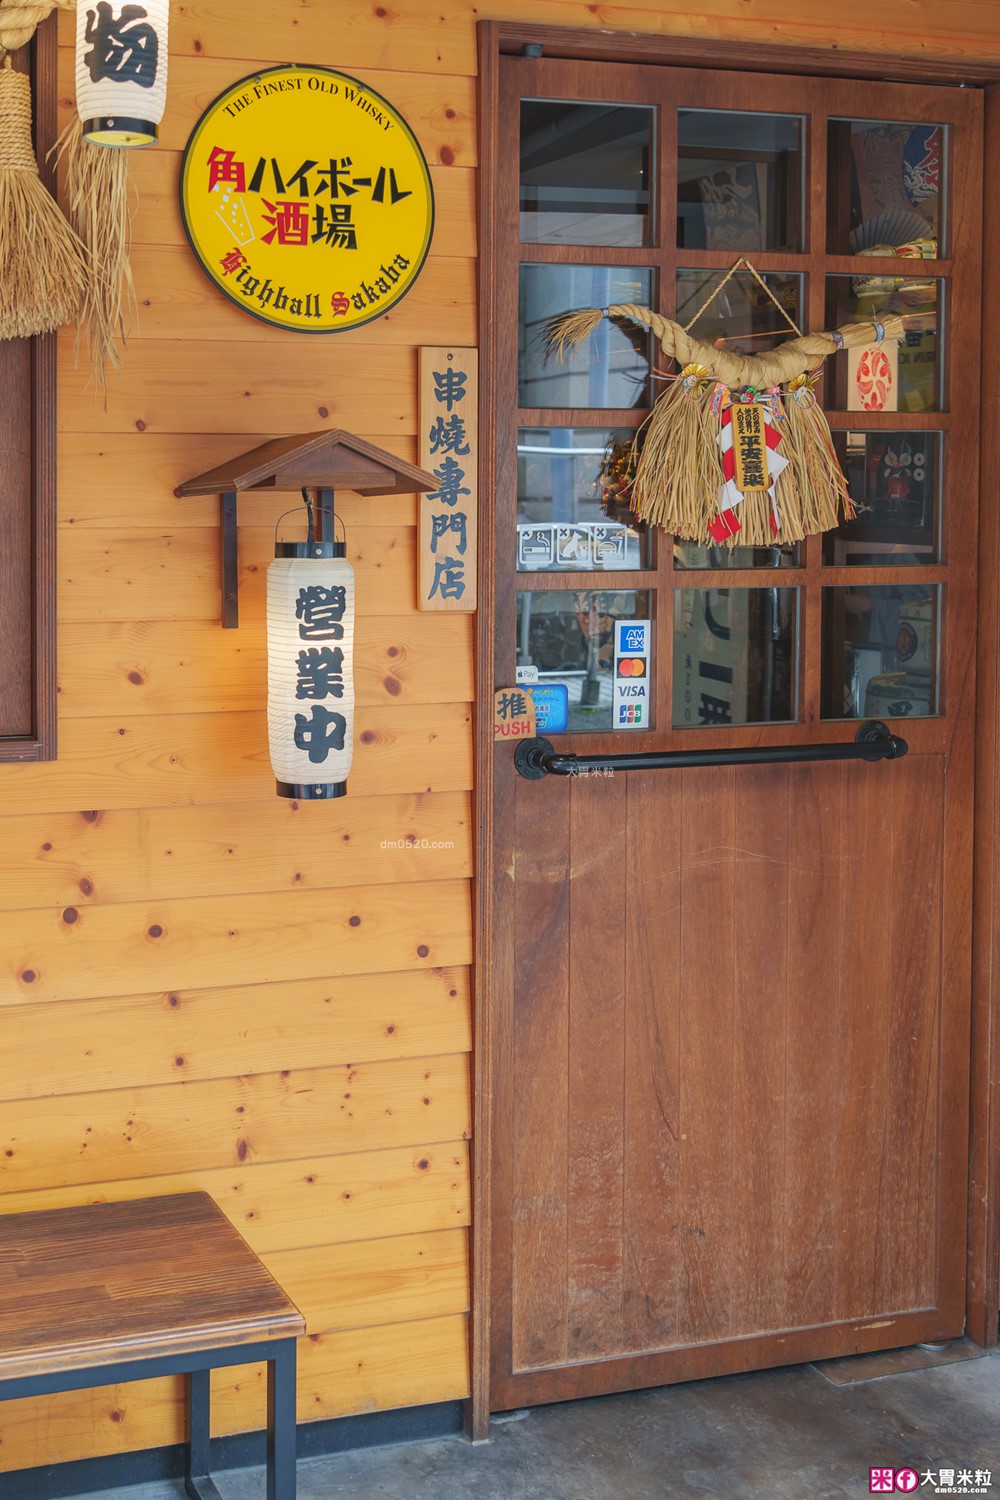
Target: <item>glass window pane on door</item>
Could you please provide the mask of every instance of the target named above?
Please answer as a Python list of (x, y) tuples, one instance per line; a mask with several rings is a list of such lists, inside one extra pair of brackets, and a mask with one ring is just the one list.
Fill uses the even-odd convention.
[(858, 515), (823, 536), (824, 563), (839, 566), (896, 566), (929, 564), (939, 560), (939, 503), (941, 480), (941, 433), (911, 430), (907, 431), (837, 432), (833, 441)]
[(821, 687), (823, 718), (834, 719), (927, 717), (936, 714), (940, 588), (916, 582), (904, 585), (862, 585), (846, 587), (828, 587), (823, 590), (823, 649)]
[(612, 474), (604, 472), (607, 456), (628, 455), (635, 432), (595, 428), (537, 428), (518, 431), (517, 569), (521, 571), (583, 571), (635, 570), (649, 565), (650, 537), (645, 527), (635, 528), (623, 497), (616, 491)]
[(828, 128), (828, 252), (834, 254), (877, 256), (887, 254), (932, 258), (940, 254), (946, 161), (947, 133), (945, 126), (894, 121), (831, 119)]
[(918, 273), (911, 277), (877, 275), (827, 277), (827, 327), (831, 329), (847, 324), (873, 322), (898, 313), (907, 321), (903, 339), (849, 350), (826, 363), (827, 409), (855, 411), (922, 413), (941, 410), (942, 371), (939, 332), (942, 326), (944, 282)]
[[(612, 730), (612, 709), (614, 656), (614, 624), (616, 620), (650, 619), (650, 594), (646, 591), (602, 590), (539, 590), (517, 594), (517, 665), (537, 668), (540, 684), (564, 684), (568, 691), (568, 733)], [(650, 668), (655, 671), (655, 653)]]
[[(719, 293), (694, 321), (689, 332), (696, 338), (712, 343), (722, 339), (727, 352), (743, 355), (767, 352), (794, 335), (780, 311), (751, 276), (739, 274), (729, 280)], [(676, 273), (676, 322), (686, 327), (721, 279), (720, 272), (683, 269)], [(795, 323), (801, 328), (802, 275), (795, 273), (765, 273), (762, 278)]]
[(584, 245), (639, 246), (651, 244), (651, 168), (654, 109), (613, 104), (524, 99), (521, 104), (520, 159), (520, 230), (522, 242)]
[(797, 717), (798, 589), (776, 587), (755, 589), (676, 589), (674, 595), (673, 722), (674, 728), (697, 728), (791, 721)]
[(697, 248), (737, 254), (766, 251), (797, 252), (803, 250), (803, 120), (798, 116), (702, 110), (680, 110), (678, 117), (678, 169), (677, 246), (684, 249)]
[(735, 547), (707, 546), (674, 537), (674, 568), (679, 571), (699, 569), (775, 569), (801, 566), (801, 551), (798, 543), (788, 543), (767, 547)]
[(552, 318), (569, 311), (623, 304), (652, 305), (653, 270), (630, 267), (525, 264), (520, 267), (519, 334), (519, 405), (523, 408), (630, 408), (648, 405), (651, 342), (645, 330), (629, 322), (615, 323), (606, 319), (575, 353), (568, 352), (562, 364), (546, 346), (545, 333)]

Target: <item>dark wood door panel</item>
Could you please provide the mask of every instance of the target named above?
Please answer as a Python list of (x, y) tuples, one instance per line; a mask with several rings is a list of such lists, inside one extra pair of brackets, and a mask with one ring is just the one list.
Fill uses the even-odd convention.
[(678, 779), (649, 772), (629, 776), (626, 805), (629, 870), (625, 894), (626, 965), (624, 1110), (625, 1146), (623, 1170), (624, 1242), (623, 1347), (639, 1349), (667, 1346), (678, 1341), (681, 1271), (671, 1237), (664, 1233), (663, 1224), (676, 1222), (680, 1192), (678, 1137), (682, 1058), (679, 1021), (681, 928), (681, 783)]
[(567, 1313), (568, 1357), (573, 1360), (603, 1357), (619, 1352), (623, 1343), (624, 1238), (623, 1165), (626, 1148), (623, 1103), (626, 974), (624, 904), (628, 864), (625, 820), (626, 778), (586, 778), (571, 788), (569, 885), (570, 917), (569, 971), (567, 1245)]
[[(518, 784), (513, 1074), (522, 1081), (514, 1116), (514, 1182), (509, 1245), (514, 1289), (510, 1352), (515, 1373), (831, 1325), (843, 1328), (843, 1350), (856, 1348), (858, 1323), (889, 1323), (940, 1305), (941, 1279), (937, 1237), (941, 1111), (962, 1113), (963, 1100), (942, 1094), (941, 915), (945, 761), (926, 756), (890, 765), (821, 765), (618, 775)], [(962, 1172), (960, 1140), (942, 1170)]]
[(550, 1365), (568, 1360), (567, 1322), (568, 1098), (569, 978), (569, 891), (566, 877), (570, 856), (570, 784), (560, 783), (549, 798), (515, 797), (516, 869), (511, 862), (506, 878), (514, 880), (514, 930), (518, 934), (515, 957), (519, 1002), (513, 1015), (511, 1063), (518, 1081), (509, 1116), (511, 1169), (516, 1188), (508, 1208), (509, 1264), (516, 1269), (511, 1286), (511, 1337), (518, 1361), (525, 1366)]

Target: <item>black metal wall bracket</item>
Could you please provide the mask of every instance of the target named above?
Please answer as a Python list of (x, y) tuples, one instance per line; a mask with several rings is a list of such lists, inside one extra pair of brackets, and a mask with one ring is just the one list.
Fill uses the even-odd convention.
[[(236, 491), (227, 491), (220, 494), (220, 556), (222, 579), (222, 628), (237, 628), (239, 624), (238, 599), (238, 496)], [(334, 490), (320, 487), (315, 512), (316, 540), (323, 542), (334, 542), (335, 500)]]
[(853, 742), (745, 747), (718, 749), (583, 756), (557, 752), (551, 742), (539, 737), (517, 743), (514, 756), (515, 768), (524, 779), (539, 780), (549, 775), (572, 776), (597, 771), (701, 768), (712, 766), (738, 766), (842, 760), (876, 761), (898, 759), (908, 753), (908, 742), (891, 733), (886, 723), (872, 720), (860, 726)]

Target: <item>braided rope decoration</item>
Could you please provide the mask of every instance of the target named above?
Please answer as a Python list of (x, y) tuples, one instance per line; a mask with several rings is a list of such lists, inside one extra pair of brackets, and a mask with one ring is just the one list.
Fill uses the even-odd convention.
[(37, 28), (55, 9), (76, 11), (76, 0), (0, 0), (0, 52), (10, 53), (29, 43)]
[(37, 162), (32, 142), (32, 105), (30, 85), (27, 75), (14, 71), (9, 62), (0, 71), (0, 170), (38, 174)]

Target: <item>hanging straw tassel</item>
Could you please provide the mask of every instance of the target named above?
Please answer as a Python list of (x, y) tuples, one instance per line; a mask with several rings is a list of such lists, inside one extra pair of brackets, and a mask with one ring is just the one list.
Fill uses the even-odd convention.
[(707, 522), (708, 506), (714, 504), (722, 478), (720, 465), (716, 482), (709, 466), (710, 455), (705, 436), (705, 419), (702, 408), (707, 382), (709, 391), (714, 385), (703, 366), (686, 365), (671, 388), (658, 399), (644, 426), (642, 448), (638, 454), (632, 502), (639, 519), (672, 529), (684, 537), (695, 537)]
[(836, 528), (842, 517), (850, 521), (856, 514), (833, 443), (826, 417), (813, 392), (817, 378), (803, 375), (790, 381), (784, 403), (786, 419), (783, 431), (786, 455), (791, 461), (790, 470), (795, 469), (799, 485), (801, 511), (807, 535)]
[(89, 253), (89, 266), (77, 343), (77, 357), (83, 330), (87, 332), (91, 375), (107, 402), (109, 369), (121, 377), (123, 349), (137, 306), (130, 260), (131, 230), (130, 196), (131, 186), (128, 152), (92, 145), (84, 140), (81, 120), (73, 119), (56, 147), (57, 159), (66, 161), (66, 190), (71, 224)]
[(13, 70), (9, 56), (0, 70), (0, 339), (23, 338), (50, 332), (75, 318), (83, 301), (87, 269), (87, 251), (40, 180), (32, 143), (30, 82), (27, 75)]

